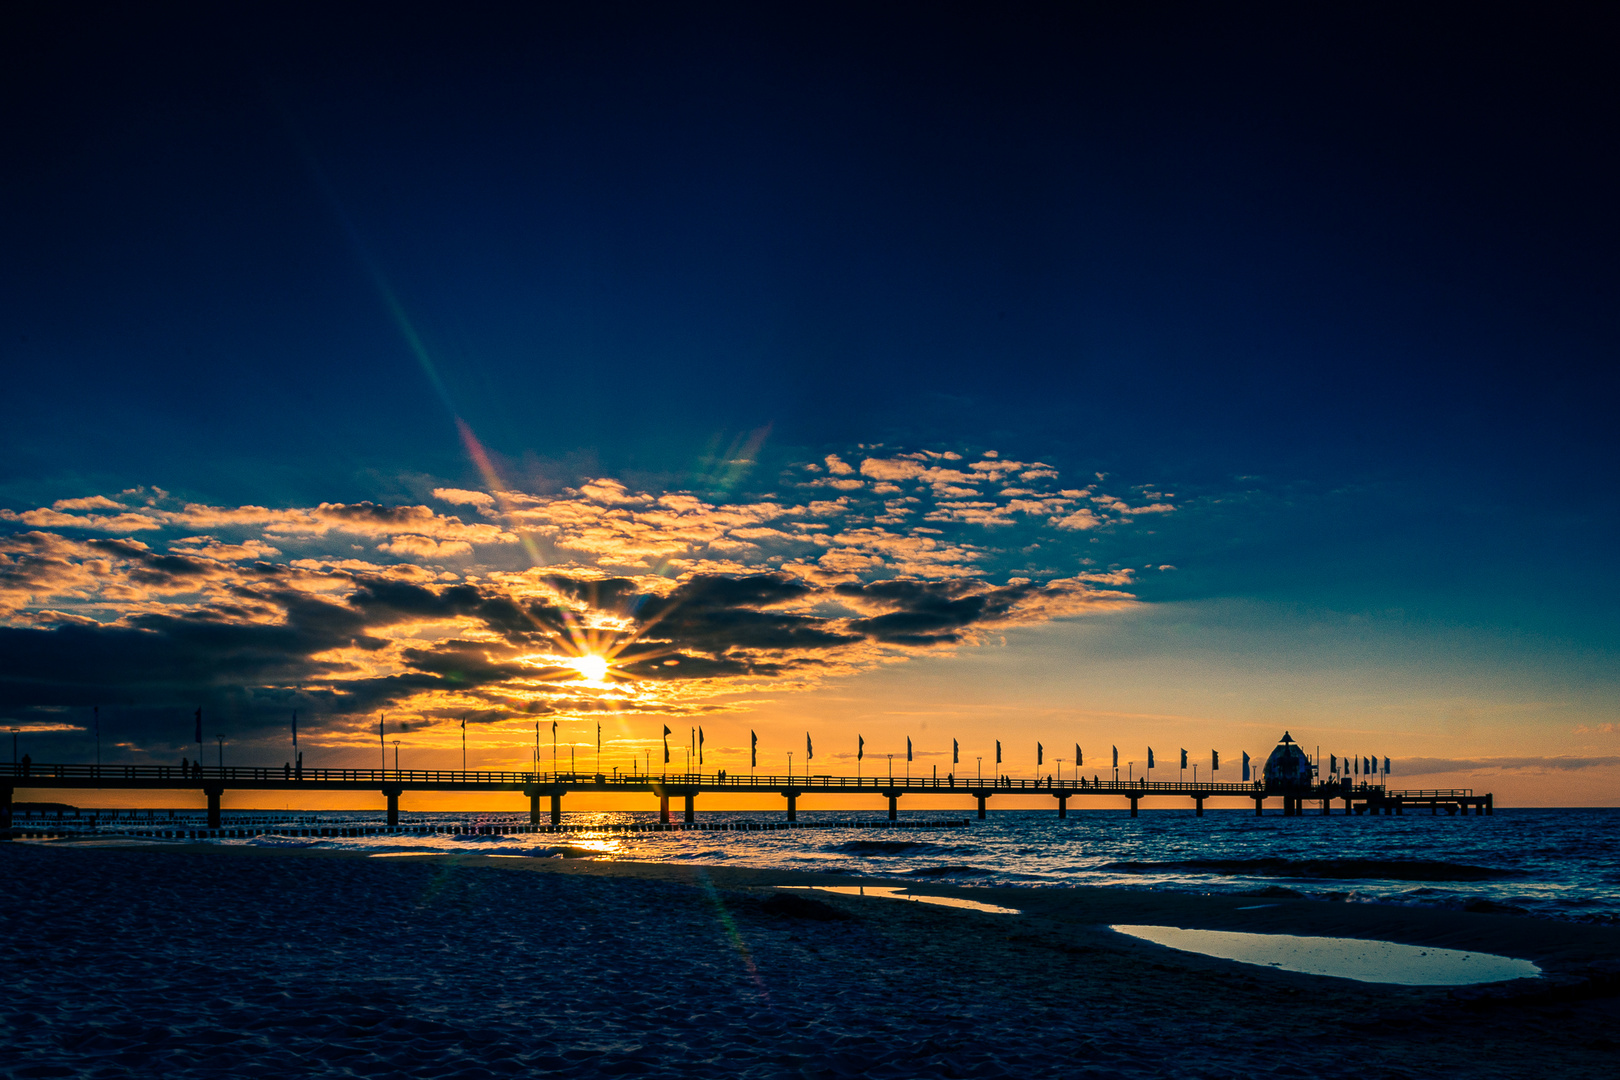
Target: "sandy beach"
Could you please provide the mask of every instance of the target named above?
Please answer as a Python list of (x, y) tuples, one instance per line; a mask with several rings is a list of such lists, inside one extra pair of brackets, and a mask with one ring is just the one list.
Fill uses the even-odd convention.
[[(778, 885), (853, 884), (851, 878), (761, 870), (468, 855), (376, 859), (347, 853), (156, 844), (11, 844), (0, 847), (0, 939), (6, 980), (0, 1072), (9, 1077), (166, 1075), (437, 1077), (661, 1075), (665, 1076), (1526, 1077), (1610, 1075), (1620, 1062), (1620, 931), (1541, 920), (1377, 905), (1201, 896), (1105, 888), (1019, 889), (908, 887), (1019, 908), (1016, 917), (841, 895), (779, 891)], [(1291, 974), (1163, 949), (1108, 931), (1119, 922), (1372, 938), (1517, 956), (1541, 964), (1547, 979), (1477, 988), (1405, 988)]]

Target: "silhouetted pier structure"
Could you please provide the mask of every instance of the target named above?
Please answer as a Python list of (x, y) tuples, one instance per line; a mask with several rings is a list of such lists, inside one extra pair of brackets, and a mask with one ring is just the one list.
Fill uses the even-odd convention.
[(995, 778), (793, 776), (716, 773), (602, 775), (589, 773), (261, 767), (37, 764), (0, 766), (0, 829), (10, 829), (15, 790), (113, 789), (118, 790), (201, 790), (207, 798), (209, 828), (219, 828), (221, 799), (225, 790), (294, 792), (375, 791), (386, 797), (388, 825), (398, 826), (400, 796), (405, 792), (519, 792), (528, 796), (530, 825), (540, 825), (542, 798), (548, 800), (550, 824), (560, 824), (563, 796), (572, 793), (647, 794), (659, 800), (661, 824), (670, 822), (670, 799), (682, 800), (684, 822), (694, 823), (698, 795), (775, 793), (786, 799), (786, 821), (797, 821), (797, 800), (804, 795), (878, 795), (888, 799), (888, 820), (896, 821), (899, 799), (906, 795), (961, 795), (976, 799), (978, 819), (984, 819), (987, 801), (996, 796), (1045, 796), (1055, 799), (1059, 818), (1066, 818), (1070, 799), (1126, 800), (1134, 818), (1142, 800), (1191, 800), (1197, 816), (1203, 816), (1205, 800), (1250, 799), (1258, 816), (1268, 800), (1281, 799), (1284, 816), (1299, 816), (1315, 803), (1325, 815), (1339, 802), (1345, 815), (1403, 815), (1407, 808), (1428, 808), (1432, 814), (1493, 814), (1493, 796), (1466, 789), (1402, 790), (1343, 780), (1286, 785), (1264, 782), (1201, 782), (1071, 778), (1065, 781)]

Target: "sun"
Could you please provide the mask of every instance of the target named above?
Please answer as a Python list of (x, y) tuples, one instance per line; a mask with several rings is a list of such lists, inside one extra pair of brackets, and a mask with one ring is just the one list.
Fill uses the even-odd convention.
[(609, 663), (605, 658), (597, 655), (589, 654), (571, 658), (566, 662), (576, 669), (585, 680), (595, 683), (600, 683), (604, 681), (609, 669)]

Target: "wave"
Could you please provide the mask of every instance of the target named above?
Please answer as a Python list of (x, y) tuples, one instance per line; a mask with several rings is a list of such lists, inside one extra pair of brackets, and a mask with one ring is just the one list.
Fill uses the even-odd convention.
[[(905, 872), (905, 876), (930, 877), (964, 876), (994, 876), (997, 871), (962, 865), (941, 865), (943, 866), (917, 868)], [(1013, 876), (1027, 876), (1025, 875), (1009, 875)]]
[(829, 846), (823, 850), (845, 854), (875, 856), (899, 856), (956, 851), (961, 849), (950, 846), (921, 841), (895, 840), (873, 840), (857, 839)]
[(1131, 861), (1107, 863), (1100, 869), (1141, 874), (1187, 872), (1232, 876), (1252, 876), (1338, 880), (1375, 879), (1405, 881), (1483, 881), (1524, 876), (1518, 871), (1451, 862), (1410, 859), (1310, 859), (1258, 858), (1254, 859), (1194, 859), (1159, 862)]

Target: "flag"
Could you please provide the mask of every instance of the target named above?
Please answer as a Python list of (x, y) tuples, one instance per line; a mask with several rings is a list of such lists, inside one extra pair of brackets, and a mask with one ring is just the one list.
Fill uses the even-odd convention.
[(1390, 760), (1386, 755), (1384, 762), (1384, 773), (1387, 774), (1391, 771)]
[(1147, 756), (1147, 768), (1152, 769), (1155, 765), (1154, 753), (1151, 747), (1149, 746)]
[(385, 754), (386, 752), (385, 725), (385, 714), (379, 717), (379, 738), (380, 744), (383, 748)]
[(864, 738), (858, 734), (858, 740), (857, 761), (863, 760), (864, 754)]
[(1184, 770), (1188, 767), (1188, 755), (1186, 750), (1183, 747), (1180, 752), (1180, 768)]
[(195, 734), (194, 741), (201, 745), (202, 739), (202, 709), (199, 707), (195, 712)]
[(909, 762), (913, 760), (912, 743), (911, 739), (907, 736), (907, 756), (906, 760)]
[(953, 764), (959, 763), (959, 745), (956, 739), (953, 738)]
[(1117, 770), (1118, 766), (1118, 751), (1117, 746), (1112, 746), (1112, 768)]
[(1212, 764), (1211, 771), (1218, 771), (1219, 765), (1219, 756), (1218, 751), (1212, 750)]
[(757, 733), (751, 730), (751, 768), (757, 767)]
[(1044, 749), (1041, 743), (1037, 742), (1037, 762), (1038, 766), (1043, 764)]
[(995, 760), (998, 765), (1002, 760), (1001, 748), (1001, 744), (999, 740), (996, 740), (996, 751)]
[(1370, 761), (1367, 758), (1363, 757), (1363, 774), (1367, 775), (1371, 775), (1373, 771)]
[(703, 757), (704, 735), (701, 725), (698, 729), (698, 763), (703, 765)]
[(668, 764), (670, 760), (667, 738), (671, 734), (671, 730), (666, 724), (663, 728), (663, 759), (665, 764)]
[(1076, 743), (1075, 748), (1075, 767), (1077, 769), (1083, 766), (1083, 758), (1080, 745)]
[(813, 759), (813, 745), (810, 733), (807, 730), (806, 737), (806, 758), (807, 762)]
[(1336, 755), (1330, 754), (1330, 775), (1337, 775), (1338, 771), (1338, 759)]
[(1247, 783), (1250, 779), (1250, 757), (1247, 752), (1243, 752), (1242, 759), (1242, 780)]

